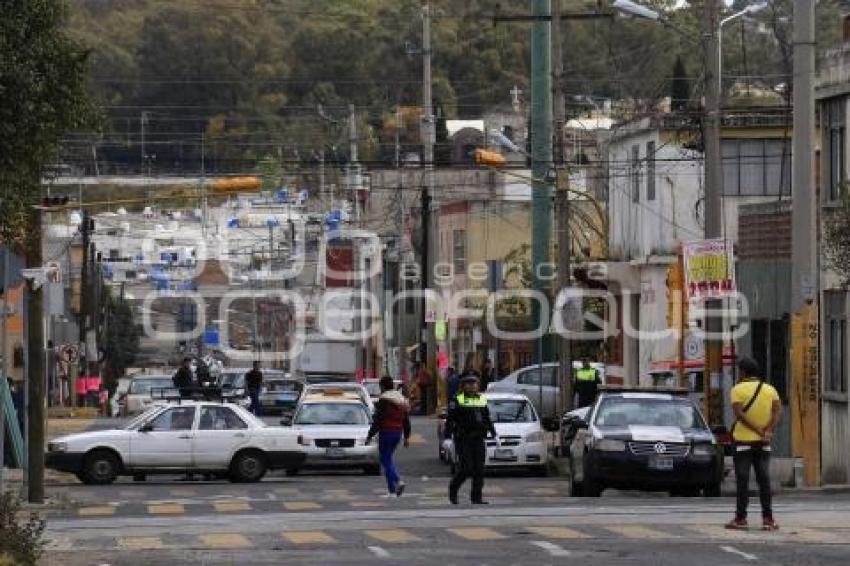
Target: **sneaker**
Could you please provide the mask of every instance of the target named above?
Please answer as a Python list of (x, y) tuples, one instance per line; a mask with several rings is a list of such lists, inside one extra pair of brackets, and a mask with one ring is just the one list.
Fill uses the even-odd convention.
[(725, 529), (736, 530), (748, 530), (748, 524), (746, 518), (736, 518), (731, 521), (725, 525)]
[(395, 495), (398, 497), (401, 497), (405, 491), (406, 485), (404, 482), (399, 482), (398, 486), (397, 484)]
[(391, 498), (395, 498), (397, 497), (396, 493), (390, 492), (388, 492), (380, 496), (380, 498), (385, 499)]
[(772, 517), (764, 517), (763, 520), (762, 531), (774, 531), (779, 530), (779, 526)]

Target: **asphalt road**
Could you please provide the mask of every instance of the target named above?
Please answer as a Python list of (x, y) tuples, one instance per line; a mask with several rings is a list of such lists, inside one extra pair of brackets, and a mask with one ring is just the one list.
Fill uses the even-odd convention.
[(490, 506), (450, 505), (445, 497), (449, 470), (437, 461), (434, 420), (418, 419), (413, 423), (417, 435), (410, 449), (400, 449), (399, 464), (409, 489), (402, 499), (383, 499), (383, 479), (352, 473), (318, 473), (289, 478), (275, 473), (258, 484), (236, 485), (225, 482), (183, 481), (177, 477), (159, 477), (139, 484), (126, 480), (104, 487), (84, 486), (73, 480), (51, 484), (49, 493), (61, 503), (49, 510), (47, 564), (75, 565), (176, 564), (373, 564), (377, 562), (452, 565), (565, 564), (574, 559), (585, 565), (646, 564), (650, 565), (811, 564), (850, 564), (850, 496), (815, 494), (777, 497), (776, 515), (782, 526), (780, 532), (726, 532), (721, 525), (731, 517), (732, 499), (673, 498), (662, 494), (608, 492), (598, 500), (568, 497), (564, 479), (499, 473), (488, 478), (485, 494)]

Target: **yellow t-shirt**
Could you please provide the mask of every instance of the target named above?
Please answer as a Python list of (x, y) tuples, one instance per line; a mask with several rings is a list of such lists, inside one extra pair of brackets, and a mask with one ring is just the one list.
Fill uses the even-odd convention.
[[(773, 403), (779, 400), (779, 396), (775, 388), (769, 384), (764, 383), (756, 399), (745, 414), (749, 421), (760, 428), (767, 426), (770, 421)], [(751, 381), (743, 381), (732, 388), (731, 393), (731, 403), (741, 405), (742, 410), (750, 400), (755, 392), (759, 382), (755, 380)], [(734, 440), (740, 442), (756, 442), (762, 440), (761, 436), (739, 420), (734, 428), (733, 435)]]

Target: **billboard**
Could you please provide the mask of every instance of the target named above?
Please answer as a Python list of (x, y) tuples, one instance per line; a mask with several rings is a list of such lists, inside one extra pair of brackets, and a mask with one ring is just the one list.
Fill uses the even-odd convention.
[(698, 300), (728, 298), (736, 295), (735, 271), (733, 245), (731, 240), (717, 239), (684, 243), (683, 248), (686, 293), (689, 300)]

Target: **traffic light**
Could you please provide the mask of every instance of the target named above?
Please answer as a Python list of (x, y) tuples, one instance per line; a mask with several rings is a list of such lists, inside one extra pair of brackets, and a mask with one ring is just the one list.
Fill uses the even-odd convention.
[(48, 197), (43, 197), (41, 201), (41, 206), (45, 208), (61, 207), (67, 205), (69, 201), (69, 196), (50, 196)]
[(475, 163), (479, 165), (498, 168), (503, 167), (506, 163), (506, 158), (501, 154), (497, 152), (481, 149), (475, 149), (474, 154)]

